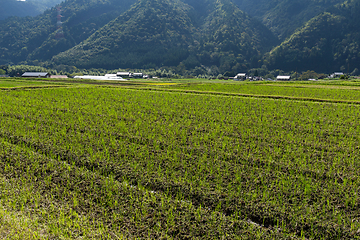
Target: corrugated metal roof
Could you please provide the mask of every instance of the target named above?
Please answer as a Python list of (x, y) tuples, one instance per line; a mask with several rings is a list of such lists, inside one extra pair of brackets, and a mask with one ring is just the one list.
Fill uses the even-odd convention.
[(45, 77), (49, 76), (49, 73), (45, 72), (24, 72), (26, 73), (22, 74), (22, 77)]

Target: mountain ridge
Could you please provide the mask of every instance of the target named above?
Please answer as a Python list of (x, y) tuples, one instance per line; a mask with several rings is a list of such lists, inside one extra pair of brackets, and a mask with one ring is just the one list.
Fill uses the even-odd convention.
[(314, 17), (336, 4), (343, 2), (344, 0), (269, 0), (232, 0), (239, 8), (260, 21), (272, 31), (280, 40), (284, 40), (292, 34), (295, 30)]
[[(235, 69), (247, 68), (251, 65), (245, 62), (251, 56), (260, 58), (265, 49), (270, 49), (271, 43), (277, 40), (265, 27), (261, 28), (261, 24), (250, 20), (250, 17), (241, 11), (228, 0), (214, 1), (203, 1), (206, 11), (194, 21), (191, 12), (195, 10), (193, 6), (180, 1), (147, 1), (143, 0), (116, 19), (119, 23), (114, 26), (109, 26), (112, 22), (106, 25), (96, 33), (79, 45), (54, 57), (53, 61), (58, 64), (70, 63), (83, 67), (108, 67), (114, 64), (121, 67), (129, 66), (134, 68), (144, 66), (150, 67), (169, 66), (177, 66), (182, 63), (186, 67), (194, 67), (202, 65), (210, 66), (215, 65), (225, 69), (227, 65), (234, 65)], [(145, 23), (152, 22), (162, 28), (162, 32), (153, 31), (151, 26)], [(91, 59), (97, 59), (102, 58), (102, 65), (91, 63)], [(154, 13), (162, 9), (162, 13), (166, 12), (167, 17), (159, 19), (160, 13)], [(140, 48), (148, 49), (143, 57), (138, 54)], [(143, 29), (148, 35), (143, 37), (141, 32), (137, 32), (138, 28)], [(125, 34), (116, 34), (127, 29), (132, 29)], [(109, 46), (106, 41), (114, 43), (118, 47)], [(117, 58), (113, 55), (118, 54), (123, 57)], [(157, 34), (161, 39), (154, 40)], [(106, 53), (107, 49), (111, 49), (111, 53)], [(154, 44), (150, 47), (146, 47), (150, 43)], [(150, 6), (156, 2), (157, 6)], [(130, 41), (125, 39), (131, 37)], [(90, 55), (91, 51), (96, 53)], [(124, 58), (130, 60), (125, 62)], [(127, 52), (130, 48), (132, 52)]]
[(325, 72), (329, 72), (339, 70), (350, 73), (360, 65), (360, 35), (358, 31), (360, 27), (360, 17), (356, 14), (360, 9), (360, 0), (351, 0), (337, 5), (325, 12), (313, 18), (300, 28), (286, 40), (281, 44), (272, 50), (265, 58), (266, 64), (271, 68), (276, 68), (280, 67), (285, 70), (293, 69), (297, 65), (297, 69), (302, 71), (307, 70), (313, 70)]
[[(179, 73), (186, 69), (206, 69), (207, 73), (243, 72), (252, 68), (273, 69), (282, 69), (288, 71), (314, 70), (322, 72), (355, 69), (359, 63), (359, 51), (360, 38), (357, 30), (360, 26), (360, 20), (355, 13), (360, 10), (359, 4), (360, 0), (281, 0), (200, 0), (196, 1), (186, 0), (94, 0), (90, 1), (80, 0), (67, 0), (59, 5), (61, 9), (63, 38), (56, 38), (57, 9), (54, 7), (35, 17), (13, 17), (0, 21), (0, 64), (27, 64), (52, 66), (65, 65), (87, 68), (149, 68), (170, 67)], [(303, 4), (309, 2), (309, 7)]]
[[(183, 45), (187, 42), (191, 41), (189, 38), (190, 33), (181, 23), (178, 18), (186, 18), (178, 5), (172, 12), (168, 0), (163, 1), (155, 0), (141, 0), (126, 12), (113, 20), (100, 29), (83, 42), (73, 48), (54, 57), (56, 63), (63, 63), (75, 60), (74, 64), (91, 67), (108, 67), (113, 65), (113, 61), (117, 61), (120, 66), (122, 65), (121, 60), (115, 54), (117, 53), (123, 56), (132, 57), (129, 55), (134, 55), (131, 59), (133, 67), (136, 67), (142, 63), (137, 63), (138, 55), (137, 53), (146, 55), (142, 62), (146, 61), (151, 58), (154, 58), (154, 54), (164, 53), (170, 42), (174, 40), (168, 34), (175, 33), (174, 29), (169, 29), (168, 25), (179, 23), (177, 27), (183, 31), (184, 42), (178, 44)], [(103, 65), (99, 66), (97, 58), (92, 63), (93, 55), (101, 55)], [(150, 19), (160, 25), (153, 24), (148, 26), (144, 26), (147, 22), (145, 18)], [(149, 44), (147, 48), (144, 46), (138, 48), (135, 46), (144, 41)], [(167, 8), (166, 14), (155, 13), (163, 8)], [(168, 18), (169, 15), (176, 15), (178, 19)], [(161, 56), (157, 56), (159, 59), (164, 58)], [(153, 34), (153, 38), (148, 37)], [(72, 58), (76, 55), (76, 59)], [(89, 63), (84, 63), (85, 60)], [(70, 56), (65, 55), (70, 54)]]

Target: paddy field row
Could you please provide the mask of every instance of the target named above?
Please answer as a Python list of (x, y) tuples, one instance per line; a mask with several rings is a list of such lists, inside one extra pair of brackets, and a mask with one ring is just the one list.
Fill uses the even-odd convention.
[[(174, 91), (124, 88), (109, 86), (82, 86), (10, 91), (0, 91), (0, 220), (6, 227), (0, 229), (0, 236), (22, 233), (37, 239), (77, 238), (112, 239), (131, 238), (200, 239), (335, 239), (358, 238), (360, 226), (359, 195), (359, 156), (360, 108), (358, 104), (247, 97)], [(356, 97), (350, 98), (339, 92), (337, 100), (358, 101)], [(279, 86), (277, 95), (290, 96), (289, 90)], [(255, 94), (271, 95), (264, 85), (262, 91)], [(223, 92), (237, 92), (242, 91), (233, 87)], [(207, 85), (196, 91), (210, 91)], [(345, 89), (356, 95), (357, 89)]]

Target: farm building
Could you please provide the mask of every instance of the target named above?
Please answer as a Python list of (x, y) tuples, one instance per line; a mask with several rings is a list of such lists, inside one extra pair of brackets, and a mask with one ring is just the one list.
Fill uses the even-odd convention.
[(133, 73), (132, 72), (131, 77), (136, 78), (143, 78), (143, 73)]
[(22, 77), (35, 78), (49, 78), (51, 75), (49, 73), (45, 72), (24, 72), (26, 73), (22, 74)]
[(277, 75), (277, 80), (284, 81), (286, 81), (291, 80), (291, 76), (283, 76), (279, 75), (278, 77)]
[(338, 78), (344, 75), (344, 73), (342, 72), (335, 72), (328, 77), (333, 78)]
[(238, 73), (234, 78), (234, 80), (246, 80), (247, 75), (246, 77), (246, 75), (248, 74), (244, 73)]
[(130, 77), (131, 73), (129, 72), (117, 72), (116, 76), (117, 75), (119, 77), (123, 77), (127, 78)]

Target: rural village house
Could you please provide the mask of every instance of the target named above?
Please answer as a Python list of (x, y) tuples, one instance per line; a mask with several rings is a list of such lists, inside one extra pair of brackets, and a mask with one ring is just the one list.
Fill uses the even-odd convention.
[(247, 76), (247, 74), (245, 73), (238, 73), (234, 78), (234, 80), (246, 80)]
[(116, 76), (117, 75), (119, 77), (127, 78), (130, 77), (131, 73), (129, 72), (117, 72)]
[(278, 77), (277, 75), (277, 80), (284, 81), (286, 81), (291, 80), (291, 76), (283, 76), (279, 75)]
[(338, 78), (344, 75), (344, 73), (342, 72), (335, 72), (328, 77), (333, 78)]

